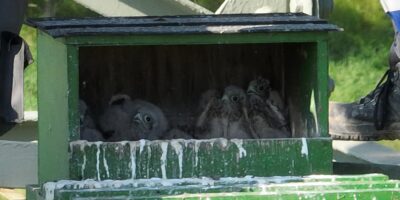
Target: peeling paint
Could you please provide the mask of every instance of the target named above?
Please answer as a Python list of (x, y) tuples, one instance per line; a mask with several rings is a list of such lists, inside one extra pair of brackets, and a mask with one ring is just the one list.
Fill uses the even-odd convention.
[(243, 148), (242, 144), (243, 146), (243, 140), (239, 139), (232, 139), (231, 142), (233, 142), (236, 146), (238, 148), (239, 158), (246, 157), (247, 155), (247, 151)]
[(45, 183), (43, 186), (43, 187), (45, 191), (45, 200), (53, 200), (54, 198), (54, 193), (56, 185), (56, 183), (52, 182), (47, 182), (49, 183)]
[(228, 144), (228, 140), (224, 138), (219, 138), (215, 140), (218, 140), (223, 148), (226, 148)]
[(100, 173), (100, 168), (99, 170), (100, 166), (100, 146), (101, 142), (96, 142), (95, 144), (97, 149), (96, 156), (96, 168), (97, 176), (97, 180), (101, 180)]
[(149, 162), (151, 158), (151, 151), (152, 153), (150, 145), (148, 146), (147, 147), (147, 151), (148, 155), (147, 160), (147, 176), (145, 177), (150, 178), (150, 172), (149, 174), (150, 170), (149, 172), (150, 168), (150, 162)]
[(111, 177), (110, 176), (108, 163), (105, 154), (106, 156), (106, 149), (107, 148), (103, 147), (103, 161), (104, 167), (106, 171), (107, 178)]
[(81, 168), (81, 177), (84, 178), (85, 178), (85, 174), (84, 173), (86, 166), (87, 159), (86, 156), (86, 152), (84, 151), (85, 145), (81, 145), (80, 148), (81, 151), (83, 155), (83, 162)]
[(178, 157), (179, 171), (179, 178), (182, 178), (183, 168), (183, 148), (181, 144), (180, 145), (180, 140), (172, 140), (171, 142), (171, 146), (174, 148), (175, 152)]
[(301, 152), (302, 156), (306, 156), (308, 160), (308, 147), (306, 138), (302, 138), (302, 145)]
[(140, 143), (140, 147), (139, 154), (143, 154), (142, 153), (146, 144), (146, 140), (143, 140), (143, 139), (139, 141)]
[(197, 169), (198, 163), (198, 153), (201, 142), (202, 141), (195, 141), (194, 144), (195, 159), (194, 167), (196, 167)]
[(162, 177), (163, 179), (167, 179), (166, 170), (166, 166), (167, 162), (166, 157), (167, 159), (168, 143), (166, 142), (161, 142), (160, 145), (161, 145), (162, 153), (160, 160), (161, 160), (161, 165)]
[[(206, 140), (184, 140), (180, 139), (176, 140), (156, 141), (142, 140), (130, 142), (126, 141), (116, 142), (96, 142), (78, 141), (69, 143), (75, 152), (71, 152), (80, 159), (73, 159), (72, 163), (74, 167), (78, 168), (73, 176), (74, 179), (85, 178), (103, 179), (108, 178), (130, 178), (134, 179), (155, 177), (166, 178), (178, 178), (192, 176), (209, 176), (212, 171), (207, 166), (215, 162), (219, 164), (221, 169), (215, 169), (219, 174), (234, 175), (229, 171), (232, 167), (232, 163), (236, 165), (238, 160), (249, 156), (260, 157), (259, 154), (263, 152), (269, 154), (268, 146), (274, 151), (270, 154), (276, 154), (275, 149), (281, 149), (285, 150), (290, 143), (286, 142), (271, 143), (264, 140), (256, 141), (261, 152), (253, 153), (255, 148), (248, 148), (251, 141), (236, 139), (229, 140), (221, 138)], [(308, 141), (304, 138), (295, 141), (297, 148), (301, 145), (301, 154), (293, 152), (296, 156), (285, 158), (289, 169), (289, 174), (296, 174), (298, 162), (302, 162), (301, 157), (308, 156), (309, 151), (307, 141), (310, 145), (312, 141)], [(124, 159), (124, 164), (109, 158), (115, 154)], [(220, 151), (222, 155), (219, 160), (214, 157), (210, 158), (214, 151)], [(93, 166), (90, 170), (86, 167)], [(168, 153), (168, 147), (172, 149)], [(97, 146), (97, 151), (93, 147)], [(254, 166), (250, 162), (249, 166)]]
[(137, 148), (136, 144), (138, 143), (134, 142), (130, 142), (129, 144), (130, 148), (131, 165), (131, 179), (135, 179), (136, 177), (136, 146)]

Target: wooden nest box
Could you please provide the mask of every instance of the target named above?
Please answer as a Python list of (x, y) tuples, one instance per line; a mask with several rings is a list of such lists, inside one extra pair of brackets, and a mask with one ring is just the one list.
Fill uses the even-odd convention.
[[(332, 169), (332, 152), (328, 129), (328, 50), (327, 39), (329, 31), (339, 31), (337, 27), (317, 18), (301, 14), (247, 14), (241, 15), (186, 16), (79, 19), (46, 19), (30, 20), (30, 24), (38, 28), (38, 84), (39, 114), (39, 184), (62, 179), (82, 180), (87, 179), (103, 180), (108, 179), (121, 180), (128, 179), (213, 177), (276, 176), (295, 176), (315, 174), (330, 174)], [(201, 93), (210, 88), (222, 88), (231, 84), (246, 88), (249, 81), (259, 76), (269, 79), (273, 88), (280, 93), (289, 109), (291, 137), (276, 139), (253, 139), (247, 140), (231, 139), (151, 141), (119, 142), (88, 142), (79, 140), (79, 116), (78, 105), (79, 99), (85, 100), (96, 116), (102, 113), (112, 95), (119, 93), (128, 94), (132, 99), (139, 98), (148, 100), (160, 106), (169, 118), (184, 123), (190, 123), (195, 114), (194, 109)]]

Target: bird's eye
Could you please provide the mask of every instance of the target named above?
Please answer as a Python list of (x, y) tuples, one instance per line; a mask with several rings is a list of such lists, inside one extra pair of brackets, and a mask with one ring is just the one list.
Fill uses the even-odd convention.
[(152, 120), (153, 119), (149, 116), (147, 114), (144, 118), (145, 121), (147, 122), (151, 122)]
[(232, 96), (231, 99), (233, 102), (237, 102), (239, 99), (239, 97), (237, 96)]

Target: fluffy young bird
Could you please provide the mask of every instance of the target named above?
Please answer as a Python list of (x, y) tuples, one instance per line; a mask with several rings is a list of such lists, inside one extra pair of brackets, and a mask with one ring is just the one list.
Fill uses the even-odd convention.
[(249, 139), (253, 138), (254, 139), (258, 137), (250, 125), (247, 106), (248, 106), (247, 97), (245, 92), (243, 89), (236, 86), (229, 86), (224, 89), (224, 93), (222, 99), (222, 106), (221, 119), (224, 124), (225, 122), (224, 137), (226, 138)]
[(247, 91), (247, 95), (249, 102), (249, 117), (251, 126), (255, 131), (259, 137), (264, 138), (278, 138), (289, 137), (290, 135), (287, 127), (288, 123), (285, 115), (283, 111), (284, 107), (283, 102), (277, 93), (273, 92), (271, 89), (269, 81), (266, 79), (260, 77), (250, 82)]
[(160, 108), (153, 104), (149, 102), (142, 100), (134, 100), (129, 110), (128, 108), (128, 113), (133, 116), (131, 125), (131, 129), (134, 130), (139, 138), (140, 139), (156, 140), (161, 139), (168, 129), (168, 122), (164, 114)]
[(127, 95), (118, 95), (113, 97), (104, 113), (100, 118), (99, 122), (101, 130), (109, 135), (108, 141), (118, 141), (127, 140), (129, 141), (143, 139), (154, 140), (161, 139), (163, 135), (168, 129), (168, 123), (166, 118), (160, 108), (149, 102), (142, 100), (136, 100), (132, 101)]
[(221, 100), (220, 102), (221, 95), (218, 91), (214, 89), (210, 89), (203, 93), (200, 98), (198, 111), (199, 109), (200, 114), (197, 119), (196, 124), (195, 137), (199, 139), (205, 139), (223, 137), (219, 135), (223, 131), (218, 129), (218, 124), (219, 122), (218, 117), (221, 111)]
[(224, 89), (223, 95), (220, 99), (218, 93), (213, 90), (207, 92), (203, 94), (200, 102), (208, 102), (199, 106), (205, 105), (196, 125), (201, 128), (202, 132), (199, 134), (201, 139), (216, 138), (232, 138), (245, 139), (256, 138), (249, 125), (247, 110), (247, 102), (244, 90), (236, 86), (229, 86)]

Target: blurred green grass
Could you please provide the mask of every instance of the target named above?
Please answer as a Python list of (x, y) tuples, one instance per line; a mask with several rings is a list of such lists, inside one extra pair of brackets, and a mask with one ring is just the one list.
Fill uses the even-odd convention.
[(20, 34), (27, 42), (28, 43), (34, 59), (34, 63), (29, 66), (25, 71), (24, 76), (24, 106), (27, 111), (37, 110), (37, 64), (36, 60), (37, 56), (36, 34), (36, 30), (33, 28), (24, 25)]
[(356, 100), (373, 90), (387, 68), (388, 53), (393, 39), (393, 30), (390, 19), (386, 15), (380, 5), (379, 1), (373, 0), (354, 1), (348, 0), (335, 0), (335, 8), (330, 18), (330, 22), (344, 28), (344, 32), (336, 33), (331, 33), (329, 44), (330, 46), (330, 74), (336, 82), (336, 87), (334, 92), (331, 97), (332, 101), (348, 102)]
[[(389, 49), (393, 40), (393, 28), (390, 20), (383, 11), (380, 5), (379, 1), (373, 0), (353, 1), (349, 0), (335, 0), (335, 8), (330, 18), (330, 22), (344, 28), (344, 32), (336, 33), (332, 33), (329, 41), (330, 49), (330, 75), (335, 80), (336, 86), (335, 90), (331, 96), (331, 101), (348, 102), (354, 101), (366, 95), (373, 90), (387, 69)], [(379, 141), (379, 143), (395, 150), (400, 150), (400, 140), (394, 141)]]

